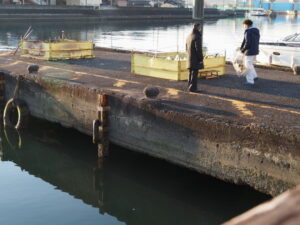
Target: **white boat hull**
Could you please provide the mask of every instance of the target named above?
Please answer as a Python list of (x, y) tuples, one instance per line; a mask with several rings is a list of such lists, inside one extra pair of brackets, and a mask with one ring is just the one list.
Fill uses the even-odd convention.
[(293, 68), (295, 66), (300, 66), (300, 47), (280, 46), (264, 45), (260, 45), (260, 53), (257, 58), (257, 62), (264, 64), (273, 65), (284, 66)]
[(250, 16), (268, 16), (268, 14), (264, 13), (249, 13)]
[(270, 12), (263, 9), (258, 9), (256, 10), (252, 10), (248, 12), (248, 15), (251, 16), (269, 16), (270, 14)]

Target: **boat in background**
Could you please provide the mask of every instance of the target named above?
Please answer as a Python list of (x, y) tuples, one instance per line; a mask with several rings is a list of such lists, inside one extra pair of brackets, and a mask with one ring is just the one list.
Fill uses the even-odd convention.
[(260, 45), (260, 53), (258, 57), (257, 56), (257, 61), (264, 64), (283, 66), (291, 67), (293, 69), (300, 66), (300, 33), (296, 33), (286, 37), (281, 40), (274, 42), (261, 42)]
[(250, 16), (269, 16), (269, 12), (261, 8), (257, 8), (259, 9), (254, 9), (249, 11), (248, 14)]

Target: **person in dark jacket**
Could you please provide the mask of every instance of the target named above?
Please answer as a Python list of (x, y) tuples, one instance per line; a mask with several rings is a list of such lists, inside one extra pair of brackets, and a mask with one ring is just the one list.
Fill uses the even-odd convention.
[(203, 61), (202, 40), (202, 34), (201, 27), (199, 23), (194, 24), (194, 25), (192, 33), (188, 36), (186, 41), (187, 61), (187, 69), (189, 70), (188, 89), (191, 92), (197, 92), (197, 87), (198, 73), (199, 69), (203, 69), (204, 68)]
[(253, 63), (257, 57), (255, 56), (259, 54), (259, 47), (260, 33), (258, 29), (253, 27), (253, 22), (248, 19), (243, 22), (245, 29), (244, 38), (240, 49), (242, 53), (244, 53), (245, 57), (244, 58), (244, 63), (245, 71), (244, 73), (246, 77), (246, 85), (253, 85), (256, 80), (258, 79), (257, 76)]

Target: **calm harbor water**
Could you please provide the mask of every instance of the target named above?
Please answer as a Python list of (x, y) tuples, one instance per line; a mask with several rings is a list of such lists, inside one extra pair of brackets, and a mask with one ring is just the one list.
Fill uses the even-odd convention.
[(102, 162), (97, 161), (95, 147), (91, 142), (91, 138), (80, 134), (74, 131), (61, 128), (55, 125), (38, 124), (36, 128), (31, 127), (30, 131), (21, 133), (19, 137), (15, 131), (7, 130), (2, 131), (0, 171), (0, 224), (13, 225), (22, 225), (26, 224), (35, 225), (68, 225), (96, 224), (115, 225), (125, 224), (132, 225), (208, 225), (219, 224), (270, 198), (245, 186), (238, 186), (220, 181), (174, 165), (112, 145), (110, 157)]
[[(187, 20), (179, 21), (155, 21), (125, 21), (85, 22), (73, 23), (68, 21), (45, 23), (47, 22), (1, 22), (0, 31), (0, 50), (14, 49), (17, 45), (20, 37), (27, 29), (31, 25), (34, 30), (30, 38), (34, 40), (44, 40), (53, 39), (59, 36), (63, 29), (70, 39), (83, 40), (91, 40), (95, 42), (96, 46), (118, 48), (132, 50), (160, 52), (175, 51), (185, 51), (185, 41), (186, 37), (191, 30), (192, 22)], [(242, 22), (244, 18), (231, 18), (225, 19), (206, 21), (204, 28), (204, 43), (210, 53), (222, 53), (226, 52), (227, 56), (230, 58), (236, 48), (242, 40), (243, 30)], [(300, 27), (299, 23), (300, 19), (296, 17), (284, 16), (277, 16), (276, 18), (260, 17), (253, 18), (256, 27), (260, 28), (262, 40), (277, 40), (290, 34), (298, 32)]]

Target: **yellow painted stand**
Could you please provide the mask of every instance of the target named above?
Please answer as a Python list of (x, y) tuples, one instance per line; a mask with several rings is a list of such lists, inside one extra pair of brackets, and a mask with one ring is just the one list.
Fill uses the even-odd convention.
[[(173, 80), (188, 80), (188, 71), (186, 68), (186, 60), (182, 60), (182, 58), (186, 58), (186, 53), (170, 52), (172, 53), (144, 54), (136, 53), (132, 54), (131, 67), (131, 71), (133, 74), (140, 75), (148, 76)], [(224, 75), (226, 71), (226, 61), (225, 56), (220, 56), (206, 56), (204, 60), (205, 69), (199, 71), (199, 73), (202, 71), (216, 70), (219, 71), (219, 75)], [(175, 60), (175, 58), (178, 54), (180, 60)]]
[(37, 59), (50, 60), (76, 59), (85, 58), (94, 58), (94, 49), (93, 42), (82, 42), (70, 40), (60, 40), (62, 41), (54, 42), (32, 41), (21, 41), (21, 57), (28, 57)]

